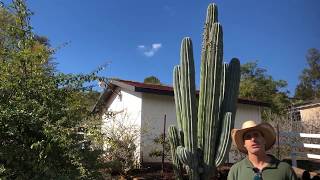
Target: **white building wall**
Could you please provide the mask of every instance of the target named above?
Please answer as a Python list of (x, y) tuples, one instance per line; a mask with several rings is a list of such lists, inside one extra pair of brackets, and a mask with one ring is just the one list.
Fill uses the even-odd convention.
[[(141, 110), (142, 104), (141, 93), (133, 92), (129, 92), (122, 90), (118, 92), (115, 98), (111, 104), (108, 109), (108, 112), (112, 112), (115, 114), (115, 118), (109, 118), (105, 115), (103, 116), (102, 125), (102, 132), (105, 133), (110, 133), (110, 130), (119, 128), (119, 124), (125, 126), (128, 130), (129, 131), (139, 130), (141, 126)], [(138, 159), (136, 160), (141, 161), (139, 160), (140, 154), (140, 143), (141, 141), (139, 132), (131, 132), (136, 134), (138, 137), (136, 141), (137, 149), (135, 155)], [(106, 143), (104, 147), (105, 150), (108, 146)], [(124, 129), (123, 127), (119, 129)], [(130, 132), (125, 132), (128, 133), (132, 133)]]
[(142, 97), (143, 97), (142, 104), (142, 130), (143, 128), (141, 142), (143, 142), (141, 145), (141, 149), (143, 153), (143, 162), (160, 162), (162, 158), (152, 158), (148, 155), (153, 149), (157, 149), (162, 150), (162, 145), (157, 145), (153, 142), (154, 138), (162, 134), (164, 125), (164, 117), (166, 114), (166, 125), (165, 130), (167, 135), (168, 127), (176, 124), (176, 115), (174, 101), (174, 97), (170, 96), (151, 94), (144, 93)]
[(235, 122), (234, 128), (241, 128), (243, 122), (247, 121), (248, 120), (253, 120), (259, 123), (263, 120), (261, 120), (261, 115), (260, 108), (259, 106), (243, 104), (237, 104), (237, 111), (235, 119), (236, 119)]
[[(144, 130), (142, 135), (141, 142), (143, 142), (141, 145), (141, 150), (143, 153), (143, 162), (161, 162), (161, 158), (152, 158), (148, 155), (152, 150), (156, 148), (160, 150), (163, 148), (159, 145), (156, 145), (153, 141), (153, 139), (163, 133), (163, 128), (164, 116), (166, 113), (166, 133), (170, 125), (176, 125), (176, 117), (175, 110), (174, 97), (172, 96), (149, 94), (144, 93), (142, 97), (143, 98), (142, 103), (142, 126)], [(256, 120), (257, 122), (261, 122), (261, 117), (260, 110), (258, 106), (242, 104), (237, 104), (237, 111), (235, 121), (235, 128), (241, 128), (242, 123), (247, 120)]]

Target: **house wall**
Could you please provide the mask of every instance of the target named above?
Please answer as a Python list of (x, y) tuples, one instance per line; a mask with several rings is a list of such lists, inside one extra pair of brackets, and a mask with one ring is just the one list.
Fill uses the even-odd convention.
[(166, 114), (166, 126), (165, 131), (167, 132), (169, 126), (174, 124), (176, 124), (176, 114), (174, 102), (174, 98), (171, 96), (160, 95), (143, 93), (142, 108), (142, 130), (143, 128), (141, 142), (144, 142), (141, 144), (141, 148), (143, 155), (143, 162), (160, 162), (162, 158), (153, 158), (149, 156), (151, 151), (157, 149), (161, 150), (162, 149), (161, 145), (157, 145), (153, 142), (154, 138), (162, 134), (164, 125), (164, 117)]
[[(142, 126), (145, 131), (141, 139), (142, 144), (141, 145), (141, 150), (143, 153), (143, 162), (161, 162), (161, 158), (153, 158), (148, 155), (153, 149), (157, 149), (161, 150), (163, 148), (159, 145), (156, 145), (153, 141), (153, 139), (163, 133), (163, 128), (164, 116), (166, 113), (166, 129), (165, 127), (166, 133), (170, 125), (176, 125), (176, 118), (174, 100), (174, 96), (169, 96), (150, 94), (143, 93), (142, 98), (143, 98), (142, 103)], [(247, 120), (255, 120), (260, 123), (261, 121), (260, 107), (252, 105), (238, 104), (235, 123), (235, 128), (240, 128), (243, 122)], [(232, 154), (229, 158), (232, 162), (233, 157)]]
[(239, 104), (238, 102), (237, 106), (237, 110), (234, 127), (237, 128), (241, 128), (243, 122), (247, 121), (248, 120), (253, 120), (259, 123), (259, 122), (263, 121), (261, 119), (261, 115), (260, 108), (259, 106), (243, 104)]
[[(138, 163), (140, 160), (140, 143), (141, 141), (140, 136), (140, 132), (137, 132), (137, 130), (140, 131), (141, 121), (141, 108), (142, 106), (141, 93), (134, 92), (121, 90), (116, 96), (113, 101), (108, 108), (108, 112), (113, 112), (116, 116), (113, 118), (109, 118), (105, 115), (103, 116), (102, 125), (102, 133), (118, 133), (122, 130), (127, 130), (124, 132), (130, 135), (136, 135), (137, 137), (135, 144), (137, 145), (137, 149), (135, 153)], [(104, 149), (108, 149), (108, 144), (104, 144)], [(121, 136), (121, 134), (118, 135)]]

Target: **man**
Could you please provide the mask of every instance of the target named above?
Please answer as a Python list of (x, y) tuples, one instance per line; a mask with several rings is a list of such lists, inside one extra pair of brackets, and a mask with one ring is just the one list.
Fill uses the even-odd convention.
[(242, 129), (233, 129), (231, 133), (233, 142), (241, 152), (247, 154), (247, 157), (232, 166), (229, 172), (228, 176), (228, 180), (297, 180), (297, 177), (290, 165), (284, 162), (280, 161), (273, 156), (266, 153), (266, 151), (270, 149), (276, 141), (276, 137), (274, 129), (270, 124), (266, 123), (257, 124), (255, 121), (247, 121), (242, 124)]

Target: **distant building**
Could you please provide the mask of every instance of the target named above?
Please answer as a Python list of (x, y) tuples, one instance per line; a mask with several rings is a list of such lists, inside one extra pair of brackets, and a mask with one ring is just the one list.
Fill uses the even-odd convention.
[(320, 119), (320, 99), (314, 99), (316, 100), (307, 101), (293, 105), (290, 109), (290, 113), (292, 120), (297, 121), (302, 121), (306, 122), (315, 121), (319, 121)]
[[(166, 114), (166, 132), (170, 125), (176, 125), (176, 115), (173, 88), (169, 86), (148, 84), (138, 82), (123, 80), (111, 80), (108, 85), (108, 87), (101, 95), (93, 110), (93, 112), (104, 114), (108, 111), (119, 115), (120, 118), (130, 124), (134, 124), (144, 130), (141, 134), (137, 143), (138, 147), (136, 152), (139, 163), (145, 163), (160, 162), (161, 158), (158, 159), (149, 157), (151, 150), (157, 147), (154, 143), (153, 139), (163, 133), (164, 117)], [(270, 106), (266, 103), (244, 99), (238, 99), (237, 107), (237, 111), (235, 119), (235, 127), (239, 128), (244, 121), (249, 120), (254, 120), (261, 121), (261, 112), (262, 108)], [(107, 116), (104, 116), (103, 121), (103, 126), (106, 126), (111, 123)]]

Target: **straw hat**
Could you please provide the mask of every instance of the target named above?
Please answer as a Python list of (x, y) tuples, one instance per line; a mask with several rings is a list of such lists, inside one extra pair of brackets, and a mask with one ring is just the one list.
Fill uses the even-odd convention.
[(263, 135), (266, 142), (265, 150), (269, 150), (273, 145), (274, 144), (276, 139), (276, 135), (273, 127), (268, 123), (262, 123), (258, 124), (254, 121), (251, 120), (244, 122), (241, 129), (233, 129), (231, 132), (232, 139), (234, 143), (241, 152), (246, 153), (248, 152), (244, 146), (244, 142), (243, 137), (246, 132), (254, 130), (260, 131)]

